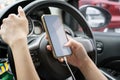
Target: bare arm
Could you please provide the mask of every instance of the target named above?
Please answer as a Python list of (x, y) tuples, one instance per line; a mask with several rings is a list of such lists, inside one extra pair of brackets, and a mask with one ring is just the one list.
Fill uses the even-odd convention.
[(71, 47), (71, 48), (73, 52), (73, 54), (71, 56), (67, 57), (69, 63), (79, 68), (82, 73), (87, 80), (107, 80), (107, 79), (100, 71), (89, 57), (87, 54), (86, 50), (85, 49), (82, 44), (72, 39), (69, 39), (69, 42), (64, 46), (68, 46)]
[(0, 35), (1, 35), (3, 40), (11, 47), (12, 51), (15, 64), (16, 69), (17, 77), (18, 80), (39, 80), (39, 78), (34, 66), (30, 55), (27, 43), (28, 26), (28, 23), (24, 12), (22, 8), (20, 6), (18, 10), (18, 15), (12, 14), (9, 15), (8, 18), (7, 18), (3, 20), (3, 24), (1, 26)]
[[(97, 67), (89, 57), (87, 54), (86, 50), (85, 49), (82, 44), (70, 38), (69, 37), (69, 41), (64, 45), (70, 47), (71, 48), (73, 53), (71, 54), (73, 55), (67, 56), (67, 61), (72, 65), (78, 67), (76, 68), (80, 68), (79, 69), (82, 73), (86, 79), (87, 80), (108, 80), (100, 71)], [(51, 46), (49, 45), (47, 46), (48, 50), (51, 50)], [(58, 59), (61, 61), (63, 61), (63, 58), (60, 58), (62, 59)]]
[(83, 62), (78, 64), (82, 64), (78, 67), (80, 69), (84, 76), (85, 76), (86, 80), (108, 80), (100, 71), (89, 57), (84, 61), (81, 61)]
[(16, 71), (17, 75), (17, 79), (20, 80), (39, 80), (39, 78), (34, 67), (30, 54), (28, 48), (27, 43), (27, 39), (25, 38), (21, 39), (20, 39), (15, 42), (11, 47), (13, 54), (13, 55), (15, 62)]

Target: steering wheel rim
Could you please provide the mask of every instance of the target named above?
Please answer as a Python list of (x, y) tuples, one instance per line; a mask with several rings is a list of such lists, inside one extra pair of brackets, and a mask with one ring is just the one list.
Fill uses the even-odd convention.
[(24, 7), (24, 10), (26, 14), (26, 16), (34, 9), (39, 6), (42, 6), (39, 8), (52, 7), (57, 7), (61, 9), (63, 9), (67, 12), (71, 14), (78, 22), (79, 24), (83, 22), (86, 22), (86, 23), (81, 24), (81, 26), (86, 35), (90, 37), (88, 38), (94, 38), (92, 33), (91, 28), (90, 29), (87, 23), (87, 22), (82, 14), (79, 12), (80, 11), (76, 9), (76, 8), (69, 4), (62, 1), (48, 0), (50, 1), (35, 1), (31, 3)]
[[(42, 10), (42, 8), (51, 7), (56, 7), (61, 9), (71, 14), (78, 22), (81, 26), (85, 34), (91, 39), (92, 39), (92, 40), (94, 44), (93, 43), (94, 47), (93, 45), (94, 48), (94, 52), (93, 50), (94, 53), (93, 56), (95, 57), (91, 59), (96, 63), (97, 58), (96, 60), (97, 57), (96, 52), (95, 46), (96, 48), (94, 37), (91, 30), (88, 25), (85, 19), (79, 11), (80, 10), (78, 10), (69, 4), (62, 1), (56, 1), (50, 0), (52, 1), (34, 1), (30, 3), (26, 6), (25, 5), (24, 10), (26, 14), (26, 16), (30, 14), (29, 13), (35, 9), (35, 8), (40, 7)], [(62, 78), (60, 78), (60, 80), (62, 79), (65, 78), (63, 79), (67, 78), (65, 76)], [(45, 37), (44, 37), (40, 40), (42, 41)], [(45, 45), (48, 43), (43, 44)], [(67, 74), (66, 76), (68, 77)], [(43, 74), (42, 76), (44, 76)]]
[[(65, 2), (61, 1), (49, 0), (50, 1), (45, 0), (47, 1), (42, 0), (44, 1), (35, 1), (31, 3), (24, 7), (24, 10), (26, 14), (26, 16), (29, 15), (30, 12), (34, 10), (34, 9), (38, 7), (42, 9), (42, 8), (51, 7), (56, 7), (61, 9), (67, 12), (75, 18), (81, 26), (81, 27), (83, 30), (85, 34), (86, 35), (91, 39), (93, 40), (94, 46), (93, 46), (95, 50), (95, 55), (94, 53), (95, 56), (96, 54), (96, 49), (95, 49), (96, 47), (95, 41), (92, 31), (87, 22), (83, 15), (82, 16), (81, 12), (71, 5)], [(96, 59), (94, 59), (92, 60), (95, 61), (96, 64)]]

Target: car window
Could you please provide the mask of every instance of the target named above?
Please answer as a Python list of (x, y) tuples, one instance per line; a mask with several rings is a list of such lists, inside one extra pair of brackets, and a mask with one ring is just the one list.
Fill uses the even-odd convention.
[[(97, 27), (95, 28), (94, 29), (92, 28), (93, 31), (102, 32), (111, 32), (120, 33), (120, 3), (117, 2), (120, 2), (120, 0), (103, 0), (105, 1), (101, 0), (79, 0), (78, 4), (79, 8), (84, 5), (86, 5), (87, 2), (87, 5), (98, 6), (99, 4), (99, 7), (106, 9), (111, 15), (111, 19), (109, 24), (105, 26), (102, 26), (98, 28)], [(89, 23), (91, 23), (91, 24), (97, 22), (98, 23), (102, 22), (101, 21), (101, 17), (99, 16), (92, 15), (95, 17), (96, 17), (97, 20), (93, 20), (92, 18), (94, 17), (90, 16), (92, 17), (87, 17), (88, 20), (89, 18)], [(91, 11), (87, 12), (90, 13), (90, 12)], [(95, 27), (95, 25), (93, 24), (94, 26)]]
[(16, 1), (18, 0), (0, 0), (0, 9), (1, 9), (7, 6)]
[[(120, 2), (120, 0), (103, 0), (105, 1), (101, 0), (78, 0), (78, 7), (80, 7), (87, 4), (86, 3), (88, 4), (86, 5), (91, 5), (96, 6), (101, 5), (98, 7), (101, 7), (108, 10), (110, 13), (112, 17), (111, 21), (108, 25), (104, 26), (101, 26), (101, 28), (96, 28), (92, 28), (92, 30), (96, 32), (96, 31), (99, 32), (111, 32), (120, 33), (120, 6), (118, 6), (118, 3), (120, 5), (120, 3), (117, 2)], [(89, 24), (90, 22), (92, 26), (93, 24), (93, 27), (95, 27), (96, 24), (94, 23), (98, 23), (97, 24), (102, 22), (105, 20), (102, 20), (102, 17), (98, 15), (91, 15), (91, 17), (88, 16), (87, 19), (89, 20)], [(10, 4), (18, 0), (0, 0), (0, 9), (1, 9)], [(71, 0), (64, 0), (66, 1), (70, 1)], [(94, 19), (98, 19), (99, 20), (94, 20)], [(63, 1), (65, 1), (63, 0), (61, 0)]]

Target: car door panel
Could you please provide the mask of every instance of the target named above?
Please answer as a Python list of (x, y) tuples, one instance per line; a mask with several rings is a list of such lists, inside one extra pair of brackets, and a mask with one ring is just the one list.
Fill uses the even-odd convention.
[[(94, 34), (96, 42), (97, 50), (98, 51), (97, 58), (97, 66), (101, 69), (106, 73), (107, 73), (112, 76), (116, 78), (116, 79), (120, 79), (120, 34), (118, 33), (108, 33), (94, 32)], [(99, 43), (100, 44), (101, 42), (102, 46), (100, 47)], [(101, 48), (101, 52), (100, 53), (99, 48)]]
[(103, 46), (103, 48), (102, 52), (98, 52), (98, 62), (97, 60), (99, 66), (100, 65), (102, 64), (102, 65), (112, 61), (115, 60), (120, 60), (120, 34), (116, 33), (108, 33), (94, 32), (94, 34), (96, 42), (101, 42)]

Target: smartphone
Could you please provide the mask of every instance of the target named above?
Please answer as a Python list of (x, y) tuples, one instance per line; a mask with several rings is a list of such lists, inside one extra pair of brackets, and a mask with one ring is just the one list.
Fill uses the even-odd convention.
[(44, 27), (44, 28), (48, 36), (48, 40), (50, 44), (51, 45), (52, 45), (53, 56), (56, 58), (59, 58), (65, 56), (71, 55), (71, 51), (70, 47), (65, 47), (64, 44), (67, 43), (68, 40), (66, 35), (64, 29), (62, 22), (62, 21), (58, 15), (44, 15), (41, 17)]

